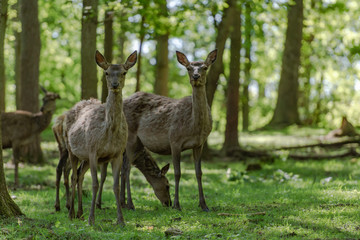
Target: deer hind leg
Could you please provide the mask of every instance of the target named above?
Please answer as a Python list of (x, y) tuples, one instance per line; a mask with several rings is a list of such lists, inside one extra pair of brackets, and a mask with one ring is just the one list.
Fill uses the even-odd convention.
[(77, 183), (78, 187), (78, 205), (77, 218), (82, 218), (83, 216), (82, 196), (82, 186), (84, 178), (85, 173), (86, 173), (89, 168), (89, 162), (87, 161), (83, 161), (78, 169), (78, 179)]
[(72, 171), (72, 176), (71, 180), (72, 184), (71, 183), (72, 191), (70, 201), (69, 218), (72, 220), (75, 216), (74, 202), (75, 198), (75, 190), (78, 178), (77, 173), (77, 167), (79, 159), (69, 151), (69, 158), (71, 163)]
[(88, 221), (89, 225), (94, 225), (95, 221), (95, 208), (96, 198), (99, 187), (98, 179), (97, 174), (97, 158), (96, 153), (90, 153), (89, 156), (89, 161), (91, 174), (92, 180), (92, 199), (90, 212)]
[(199, 197), (199, 204), (203, 211), (204, 211), (208, 212), (209, 210), (205, 202), (205, 199), (203, 191), (202, 183), (202, 179), (201, 160), (201, 155), (203, 146), (196, 148), (193, 149), (193, 155), (195, 163), (195, 167), (196, 177), (198, 183)]
[(71, 197), (70, 192), (69, 181), (69, 177), (71, 169), (71, 165), (70, 161), (67, 161), (64, 168), (63, 167), (64, 175), (64, 184), (66, 192), (66, 207), (69, 211), (70, 209), (70, 199)]
[(123, 155), (121, 152), (120, 154), (117, 158), (112, 161), (112, 171), (114, 182), (113, 189), (116, 201), (117, 207), (117, 223), (121, 225), (125, 225), (125, 224), (121, 208), (120, 199), (120, 185), (119, 187), (120, 171), (122, 166), (123, 160)]
[(100, 165), (101, 175), (100, 186), (96, 202), (96, 207), (99, 209), (101, 209), (102, 201), (101, 203), (102, 196), (103, 186), (107, 176), (107, 169), (108, 163), (104, 163)]
[[(55, 207), (55, 211), (60, 211), (60, 201), (59, 197), (60, 185), (61, 178), (63, 170), (65, 172), (66, 164), (67, 166), (68, 153), (66, 149), (60, 149), (59, 147), (60, 155), (60, 159), (56, 169), (56, 184), (55, 182), (56, 188), (56, 196)], [(68, 202), (68, 194), (66, 195), (67, 199), (67, 204)], [(64, 184), (65, 182), (65, 174), (64, 175)], [(68, 193), (68, 188), (67, 191)]]
[(180, 160), (181, 158), (181, 150), (172, 146), (172, 156), (174, 168), (175, 186), (175, 193), (173, 209), (181, 210), (180, 204), (179, 201), (179, 184), (181, 176)]

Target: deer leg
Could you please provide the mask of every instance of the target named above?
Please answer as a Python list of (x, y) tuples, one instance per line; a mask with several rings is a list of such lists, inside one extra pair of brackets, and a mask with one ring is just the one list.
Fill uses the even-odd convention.
[(104, 163), (100, 165), (101, 174), (101, 178), (99, 191), (96, 202), (96, 207), (99, 209), (101, 209), (101, 203), (103, 186), (107, 176), (107, 169), (108, 163)]
[[(59, 196), (60, 186), (61, 176), (64, 169), (64, 173), (65, 171), (65, 170), (67, 162), (68, 154), (67, 150), (64, 150), (60, 149), (60, 159), (56, 169), (56, 196), (55, 207), (55, 211), (60, 211), (60, 201)], [(64, 175), (64, 183), (65, 181), (65, 173)], [(68, 194), (67, 196), (67, 203), (68, 201)]]
[[(127, 208), (131, 210), (135, 210), (135, 208), (132, 200), (130, 184), (130, 177), (131, 165), (128, 159), (125, 160), (124, 158), (123, 165), (126, 165), (125, 175), (127, 191)], [(126, 154), (125, 157), (126, 158)]]
[(95, 208), (96, 198), (99, 186), (97, 174), (97, 158), (96, 153), (90, 153), (89, 156), (89, 161), (91, 173), (92, 181), (92, 199), (90, 212), (88, 221), (89, 225), (94, 225), (95, 219)]
[(87, 161), (83, 161), (80, 166), (78, 170), (78, 179), (77, 183), (78, 189), (78, 205), (77, 218), (82, 218), (83, 214), (82, 197), (82, 186), (84, 178), (85, 173), (86, 173), (89, 168), (89, 162)]
[(70, 152), (69, 153), (69, 158), (71, 162), (72, 170), (72, 176), (71, 180), (72, 184), (71, 183), (72, 188), (72, 192), (70, 201), (69, 218), (72, 220), (75, 216), (74, 202), (75, 196), (75, 191), (77, 180), (77, 172), (78, 158), (75, 156)]
[(13, 153), (14, 169), (14, 190), (16, 190), (19, 186), (18, 168), (18, 167), (20, 159), (20, 149), (17, 147), (13, 147)]
[(181, 210), (180, 204), (179, 201), (179, 184), (181, 176), (180, 160), (181, 156), (181, 151), (178, 149), (176, 149), (172, 148), (172, 155), (174, 168), (175, 184), (175, 193), (173, 209)]
[(199, 197), (199, 204), (203, 211), (204, 211), (208, 212), (209, 210), (205, 202), (205, 199), (203, 191), (202, 182), (202, 178), (201, 161), (202, 145), (201, 147), (195, 148), (193, 150), (193, 155), (195, 162), (195, 166), (196, 178), (198, 183)]
[(64, 172), (64, 184), (66, 192), (66, 207), (69, 211), (70, 207), (70, 196), (71, 198), (70, 194), (69, 181), (69, 177), (71, 169), (71, 164), (68, 162), (67, 162), (63, 170)]
[(116, 201), (117, 207), (117, 224), (124, 225), (126, 225), (125, 224), (121, 208), (120, 199), (120, 188), (119, 184), (120, 174), (121, 166), (122, 168), (123, 157), (122, 153), (121, 153), (118, 158), (114, 159), (112, 162), (112, 171), (114, 183), (113, 188), (114, 193)]
[(126, 165), (128, 161), (126, 154), (125, 152), (124, 154), (123, 159), (123, 164), (121, 169), (121, 173), (120, 178), (121, 176), (120, 187), (120, 204), (122, 208), (125, 208), (126, 206), (125, 196), (126, 192), (125, 185), (127, 183), (126, 178)]

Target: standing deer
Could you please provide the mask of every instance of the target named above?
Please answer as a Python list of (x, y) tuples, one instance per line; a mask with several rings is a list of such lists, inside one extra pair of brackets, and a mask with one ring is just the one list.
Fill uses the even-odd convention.
[(39, 113), (33, 113), (26, 111), (18, 110), (14, 112), (7, 112), (1, 113), (2, 129), (2, 149), (13, 148), (13, 157), (15, 168), (15, 173), (14, 190), (18, 187), (19, 183), (18, 176), (18, 166), (20, 159), (20, 151), (21, 147), (28, 144), (32, 142), (34, 137), (35, 136), (45, 130), (51, 121), (54, 112), (56, 108), (55, 100), (61, 98), (58, 94), (46, 91), (42, 86), (41, 88), (45, 94), (42, 100), (43, 100), (43, 104)]
[(203, 145), (211, 131), (212, 127), (212, 120), (210, 110), (207, 102), (205, 85), (206, 83), (206, 75), (207, 69), (216, 61), (217, 50), (210, 52), (205, 62), (201, 61), (189, 62), (186, 56), (180, 52), (176, 52), (178, 62), (187, 68), (192, 88), (192, 95), (181, 99), (173, 99), (148, 93), (138, 92), (124, 100), (124, 111), (128, 124), (128, 133), (129, 135), (126, 150), (130, 162), (134, 162), (138, 153), (144, 151), (145, 148), (155, 153), (167, 155), (172, 155), (175, 177), (175, 194), (173, 208), (181, 210), (179, 199), (179, 183), (181, 175), (180, 162), (181, 152), (187, 149), (192, 149), (195, 162), (195, 169), (199, 192), (199, 199), (200, 207), (205, 211), (209, 211), (205, 201), (202, 185), (201, 156)]
[[(106, 162), (111, 162), (114, 182), (113, 189), (116, 200), (117, 208), (117, 224), (125, 224), (121, 210), (120, 201), (119, 176), (127, 140), (127, 125), (123, 110), (122, 90), (124, 86), (125, 76), (128, 70), (135, 65), (137, 58), (137, 51), (133, 52), (127, 59), (125, 64), (109, 64), (100, 52), (96, 51), (95, 58), (97, 64), (105, 71), (108, 91), (108, 95), (106, 103), (102, 104), (97, 100), (93, 99), (79, 102), (66, 114), (65, 119), (64, 137), (72, 168), (72, 193), (70, 201), (70, 207), (69, 216), (71, 220), (75, 216), (74, 203), (76, 182), (78, 182), (78, 203), (82, 202), (82, 185), (81, 174), (78, 181), (77, 167), (80, 159), (86, 165), (90, 167), (92, 179), (92, 200), (88, 223), (93, 226), (95, 219), (95, 203), (99, 185), (97, 175), (97, 165)], [(81, 217), (83, 212), (82, 208), (78, 208), (77, 216)]]

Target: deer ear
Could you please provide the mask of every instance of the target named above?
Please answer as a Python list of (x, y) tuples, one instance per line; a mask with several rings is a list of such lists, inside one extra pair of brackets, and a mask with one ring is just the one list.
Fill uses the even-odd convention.
[(205, 59), (205, 64), (208, 66), (212, 65), (215, 61), (217, 57), (217, 49), (214, 50), (208, 54), (206, 61)]
[(98, 66), (99, 66), (105, 70), (107, 70), (110, 65), (106, 60), (104, 56), (97, 50), (96, 49), (95, 58), (96, 62)]
[(162, 171), (160, 171), (162, 176), (166, 176), (164, 175), (168, 172), (170, 164), (169, 162), (168, 164), (164, 166), (161, 170)]
[(189, 65), (189, 62), (186, 56), (182, 52), (176, 51), (177, 59), (179, 63), (186, 67)]
[(134, 66), (137, 61), (137, 51), (134, 51), (127, 59), (125, 64), (124, 67), (127, 70)]

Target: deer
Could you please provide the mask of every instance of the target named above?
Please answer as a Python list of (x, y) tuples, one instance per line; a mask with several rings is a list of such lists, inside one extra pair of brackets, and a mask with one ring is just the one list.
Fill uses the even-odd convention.
[[(171, 201), (169, 191), (169, 182), (165, 175), (169, 169), (169, 163), (160, 169), (155, 160), (151, 158), (150, 154), (146, 152), (141, 153), (133, 163), (143, 174), (152, 187), (157, 198), (159, 199), (163, 206), (167, 206), (171, 205)], [(66, 113), (65, 113), (56, 118), (55, 122), (52, 128), (54, 135), (58, 145), (59, 153), (59, 161), (56, 170), (56, 183), (55, 181), (56, 190), (55, 211), (60, 211), (60, 184), (62, 173), (64, 173), (64, 184), (66, 192), (66, 208), (70, 210), (70, 198), (69, 177), (71, 169), (70, 162), (68, 159), (68, 150), (67, 152), (64, 136), (64, 121)], [(135, 209), (131, 196), (129, 181), (121, 180), (120, 201), (122, 208)], [(101, 178), (99, 190), (96, 202), (96, 207), (101, 210), (101, 202), (103, 186), (107, 175), (106, 169), (108, 164), (104, 163), (100, 165), (101, 173)], [(125, 168), (129, 167), (125, 152), (123, 158), (123, 163), (121, 172), (121, 179), (125, 178), (125, 174), (129, 171)], [(77, 171), (78, 175), (87, 171), (82, 164)], [(127, 204), (125, 201), (125, 183), (127, 183), (126, 187), (128, 191), (127, 200)]]
[[(114, 64), (108, 63), (103, 55), (97, 50), (94, 57), (97, 65), (103, 69), (105, 73), (108, 91), (108, 96), (105, 103), (101, 104), (98, 100), (94, 99), (84, 100), (78, 103), (66, 113), (64, 121), (64, 134), (65, 143), (71, 165), (72, 173), (72, 189), (70, 203), (69, 218), (73, 219), (75, 216), (74, 201), (75, 197), (75, 187), (78, 186), (78, 205), (82, 200), (82, 183), (81, 174), (78, 179), (77, 167), (80, 161), (89, 166), (92, 179), (92, 201), (88, 221), (89, 225), (95, 225), (95, 202), (99, 186), (97, 174), (97, 165), (106, 162), (111, 162), (114, 182), (113, 187), (117, 208), (117, 224), (121, 225), (125, 225), (120, 203), (120, 198), (119, 177), (122, 164), (123, 156), (126, 146), (128, 134), (128, 130), (126, 120), (123, 111), (123, 105), (122, 90), (124, 86), (126, 74), (130, 68), (134, 66), (137, 60), (137, 51), (135, 51), (129, 56), (124, 64)], [(78, 207), (77, 217), (83, 216), (83, 209)]]
[(43, 102), (40, 112), (34, 113), (27, 111), (19, 110), (12, 112), (5, 112), (1, 113), (2, 129), (2, 149), (12, 148), (13, 152), (13, 159), (15, 168), (14, 183), (14, 189), (16, 189), (19, 185), (18, 167), (20, 160), (20, 153), (21, 147), (28, 144), (32, 142), (35, 136), (39, 134), (48, 127), (51, 121), (53, 115), (56, 109), (56, 99), (60, 99), (60, 97), (57, 93), (49, 92), (43, 87), (41, 88), (45, 95), (42, 100)]
[[(202, 184), (201, 155), (204, 143), (212, 129), (212, 119), (206, 96), (206, 73), (209, 67), (215, 62), (217, 55), (216, 49), (209, 53), (205, 61), (197, 61), (189, 62), (185, 54), (176, 51), (177, 61), (187, 69), (192, 89), (192, 95), (179, 99), (175, 99), (143, 92), (137, 92), (124, 100), (124, 111), (128, 124), (128, 140), (126, 151), (130, 164), (136, 160), (136, 156), (147, 149), (152, 152), (164, 155), (171, 155), (174, 169), (175, 183), (175, 194), (173, 204), (173, 208), (181, 210), (179, 199), (179, 184), (181, 176), (180, 159), (181, 161), (181, 152), (188, 149), (192, 149), (199, 194), (199, 205), (203, 211), (209, 211), (205, 201)], [(124, 175), (129, 176), (130, 172)], [(129, 167), (126, 171), (130, 171)]]

